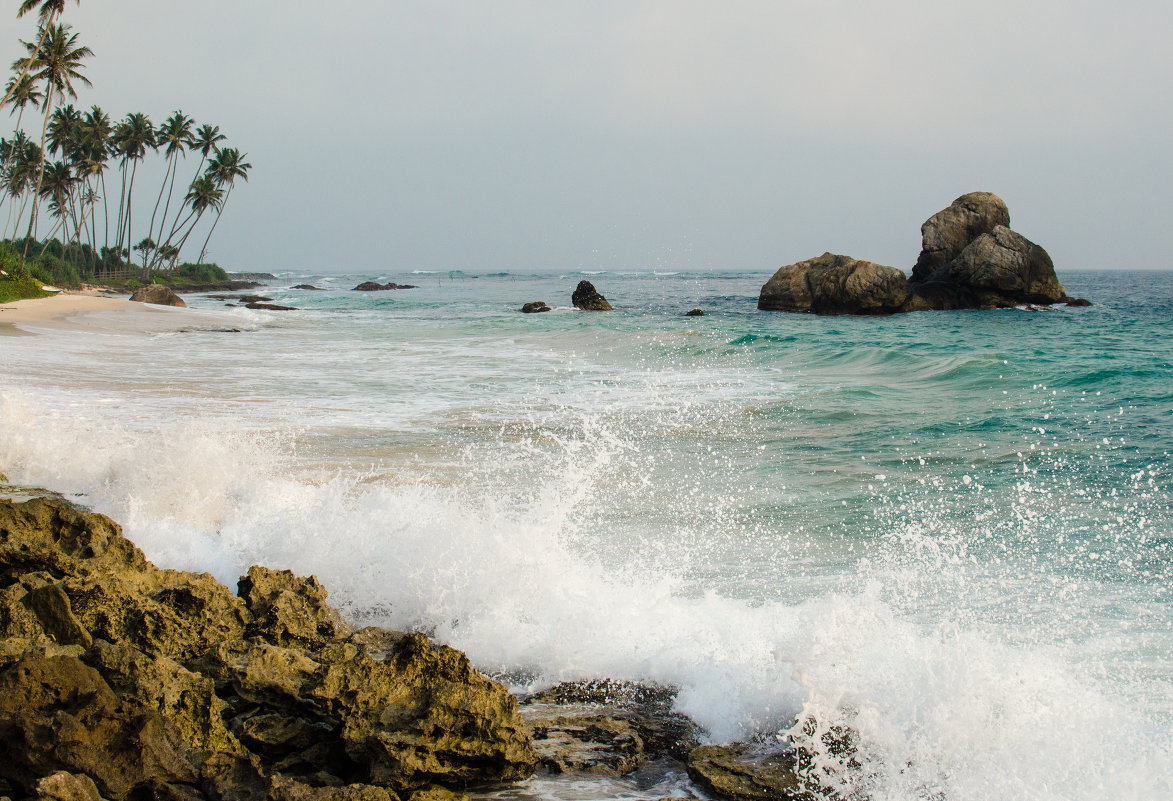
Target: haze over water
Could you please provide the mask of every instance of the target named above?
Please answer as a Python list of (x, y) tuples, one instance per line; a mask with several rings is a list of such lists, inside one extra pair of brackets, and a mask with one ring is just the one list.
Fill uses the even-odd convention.
[[(780, 735), (801, 715), (859, 731), (861, 766), (826, 765), (838, 790), (879, 799), (1158, 799), (1173, 796), (1173, 532), (1168, 461), (1173, 429), (1173, 274), (1069, 273), (1059, 276), (1071, 294), (1095, 300), (1093, 308), (914, 314), (881, 318), (833, 318), (756, 312), (754, 301), (767, 274), (663, 272), (590, 274), (617, 311), (585, 314), (568, 307), (579, 274), (425, 273), (376, 276), (419, 288), (378, 294), (348, 291), (367, 276), (287, 276), (266, 295), (303, 310), (281, 314), (232, 309), (207, 298), (188, 298), (200, 313), (191, 330), (143, 335), (124, 330), (117, 315), (89, 315), (96, 332), (43, 329), (38, 337), (0, 337), (0, 466), (13, 481), (57, 488), (122, 522), (129, 537), (162, 566), (210, 571), (230, 586), (254, 562), (316, 574), (355, 620), (426, 630), (521, 689), (568, 679), (607, 677), (678, 685), (678, 708), (703, 724), (714, 742)], [(657, 798), (665, 788), (597, 786), (591, 793)], [(521, 315), (517, 309), (535, 299), (557, 307), (549, 314)], [(324, 293), (285, 289), (306, 280), (328, 288)]]

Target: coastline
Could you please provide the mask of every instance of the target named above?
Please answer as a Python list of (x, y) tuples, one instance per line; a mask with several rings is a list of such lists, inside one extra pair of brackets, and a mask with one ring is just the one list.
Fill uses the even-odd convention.
[(100, 290), (71, 292), (44, 298), (18, 300), (0, 305), (0, 336), (22, 336), (35, 335), (42, 330), (64, 330), (87, 333), (111, 330), (132, 333), (149, 333), (183, 328), (193, 323), (193, 316), (206, 317), (210, 312), (131, 301), (124, 297), (113, 297), (97, 294)]

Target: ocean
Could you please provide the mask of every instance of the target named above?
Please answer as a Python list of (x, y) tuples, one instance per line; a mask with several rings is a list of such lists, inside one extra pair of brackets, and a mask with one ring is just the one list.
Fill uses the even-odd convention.
[[(803, 740), (796, 717), (857, 732), (856, 760), (825, 760), (828, 789), (844, 797), (953, 801), (1173, 799), (1173, 272), (1072, 272), (1059, 275), (1071, 295), (1091, 298), (1093, 307), (924, 313), (887, 317), (820, 317), (756, 311), (765, 272), (612, 271), (484, 274), (471, 271), (283, 276), (261, 292), (299, 312), (250, 311), (199, 295), (145, 336), (114, 311), (87, 314), (85, 331), (28, 323), (38, 336), (0, 336), (0, 467), (13, 483), (48, 486), (120, 521), (128, 535), (160, 566), (209, 572), (230, 586), (254, 562), (318, 576), (352, 621), (419, 630), (467, 652), (477, 666), (522, 691), (566, 680), (606, 677), (678, 686), (677, 707), (704, 727), (711, 742)], [(514, 796), (539, 799), (650, 798), (695, 791), (682, 776), (661, 781), (534, 782)], [(569, 296), (584, 277), (613, 303), (613, 313), (576, 311)], [(416, 284), (416, 289), (361, 294), (350, 289), (365, 279)], [(547, 314), (520, 314), (522, 303), (542, 300), (555, 308)]]

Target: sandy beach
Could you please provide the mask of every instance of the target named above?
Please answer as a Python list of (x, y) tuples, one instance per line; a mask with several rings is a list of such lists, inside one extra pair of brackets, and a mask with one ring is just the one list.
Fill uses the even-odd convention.
[(0, 305), (0, 335), (18, 336), (34, 334), (41, 329), (66, 330), (95, 330), (108, 329), (152, 331), (163, 330), (190, 322), (188, 309), (168, 307), (132, 302), (127, 299), (82, 293), (65, 293), (45, 298), (20, 300)]

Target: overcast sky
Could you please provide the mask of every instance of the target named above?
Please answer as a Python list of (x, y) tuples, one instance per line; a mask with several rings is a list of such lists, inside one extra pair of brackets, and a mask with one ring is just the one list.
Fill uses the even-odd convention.
[[(99, 104), (114, 117), (143, 110), (158, 124), (176, 108), (221, 128), (253, 165), (249, 182), (236, 188), (211, 245), (211, 257), (231, 269), (375, 272), (411, 269), (771, 269), (830, 250), (910, 270), (919, 249), (919, 224), (965, 191), (993, 191), (1008, 201), (1013, 228), (1048, 249), (1059, 269), (1168, 268), (1166, 241), (1172, 218), (1173, 4), (1168, 1), (990, 0), (980, 3), (945, 0), (777, 0), (771, 2), (488, 0), (406, 2), (275, 0), (80, 0), (63, 17), (95, 52), (79, 105)], [(1, 23), (0, 54), (9, 63), (32, 33), (33, 17)]]

